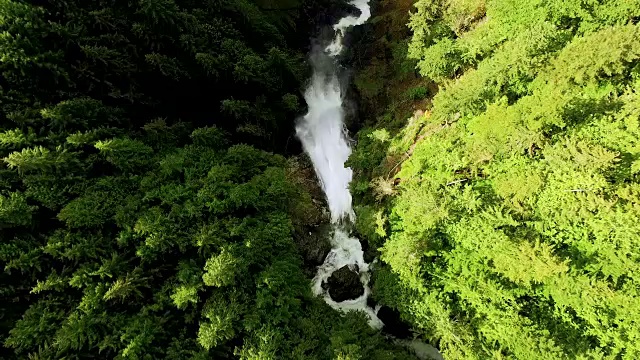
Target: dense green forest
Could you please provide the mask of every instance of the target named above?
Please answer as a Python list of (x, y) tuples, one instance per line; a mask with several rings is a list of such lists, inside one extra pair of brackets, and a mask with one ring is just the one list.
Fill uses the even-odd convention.
[[(0, 355), (4, 359), (311, 359), (370, 360), (415, 359), (415, 355), (381, 332), (370, 328), (363, 313), (340, 314), (311, 294), (310, 281), (314, 264), (304, 263), (312, 241), (305, 237), (324, 221), (315, 179), (293, 135), (294, 120), (305, 112), (302, 90), (310, 74), (306, 59), (311, 38), (350, 9), (340, 0), (0, 0)], [(357, 142), (348, 164), (355, 172), (351, 186), (357, 218), (355, 228), (373, 259), (373, 301), (396, 311), (417, 339), (432, 344), (448, 359), (640, 359), (640, 0), (372, 0), (373, 19), (350, 38), (352, 49), (344, 56), (355, 65), (353, 91), (360, 109), (352, 124)]]
[[(636, 0), (424, 0), (409, 2), (385, 0), (380, 3), (368, 39), (361, 44), (365, 55), (355, 82), (371, 115), (358, 135), (357, 149), (350, 161), (358, 176), (352, 187), (357, 200), (358, 230), (378, 250), (384, 266), (375, 274), (375, 299), (398, 310), (419, 336), (435, 345), (447, 359), (640, 359), (640, 23), (640, 2)], [(372, 52), (365, 42), (375, 45)]]
[(0, 350), (3, 359), (364, 359), (409, 359), (413, 358), (369, 327), (363, 315), (354, 313), (344, 317), (313, 296), (295, 240), (318, 211), (297, 172), (296, 160), (284, 158), (295, 118), (304, 110), (300, 92), (308, 73), (305, 59), (310, 36), (333, 15), (346, 11), (344, 3), (336, 1), (200, 0), (102, 0), (38, 1), (0, 0), (0, 268)]

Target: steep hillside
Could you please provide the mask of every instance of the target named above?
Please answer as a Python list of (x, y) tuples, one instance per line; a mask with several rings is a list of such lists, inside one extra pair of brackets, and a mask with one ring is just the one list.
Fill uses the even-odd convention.
[[(358, 135), (357, 149), (350, 161), (358, 176), (352, 187), (358, 195), (359, 232), (377, 249), (383, 265), (377, 274), (374, 295), (379, 302), (397, 309), (420, 337), (436, 345), (447, 359), (512, 358), (516, 359), (605, 358), (636, 359), (640, 354), (640, 205), (640, 1), (559, 1), (465, 0), (417, 1), (407, 24), (412, 33), (406, 49), (422, 79), (406, 80), (387, 72), (379, 83), (360, 81), (362, 97), (391, 92), (386, 101), (374, 100), (378, 107)], [(405, 91), (401, 84), (421, 85), (429, 99), (420, 103), (400, 97), (403, 91), (416, 95), (416, 86)], [(373, 58), (359, 75), (370, 80), (378, 60)]]

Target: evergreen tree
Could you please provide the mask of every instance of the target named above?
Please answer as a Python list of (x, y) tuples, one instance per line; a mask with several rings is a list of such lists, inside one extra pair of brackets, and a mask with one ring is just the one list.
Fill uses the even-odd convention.
[[(4, 0), (0, 4), (0, 201), (0, 338), (7, 358), (76, 359), (84, 358), (177, 359), (241, 358), (246, 359), (328, 359), (333, 356), (331, 336), (342, 336), (341, 315), (312, 296), (293, 237), (293, 224), (302, 222), (309, 197), (292, 181), (285, 157), (268, 151), (281, 151), (292, 132), (293, 120), (300, 112), (298, 95), (305, 72), (300, 39), (307, 43), (311, 24), (302, 16), (335, 5), (328, 2), (270, 2), (241, 0), (41, 1)], [(410, 358), (405, 351), (385, 342), (379, 334), (362, 331), (351, 341), (372, 344), (360, 351), (365, 358), (384, 348), (394, 360)], [(353, 323), (367, 324), (361, 317)]]

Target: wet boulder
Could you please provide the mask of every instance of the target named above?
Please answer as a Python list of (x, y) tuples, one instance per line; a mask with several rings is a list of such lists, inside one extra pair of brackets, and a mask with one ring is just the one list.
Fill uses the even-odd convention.
[(324, 224), (314, 228), (305, 229), (306, 232), (301, 232), (296, 235), (296, 244), (299, 252), (304, 260), (304, 268), (305, 272), (308, 277), (313, 277), (317, 271), (317, 267), (323, 263), (327, 255), (331, 250), (330, 235), (331, 237), (331, 226)]
[(329, 278), (326, 284), (329, 294), (334, 301), (339, 302), (351, 299), (356, 299), (364, 294), (364, 287), (360, 280), (360, 275), (356, 272), (351, 270), (348, 266), (344, 266), (333, 273)]
[(316, 267), (322, 264), (331, 249), (330, 237), (331, 235), (331, 230), (330, 226), (323, 224), (310, 231), (306, 234), (301, 234), (297, 240), (298, 248), (305, 261), (305, 263), (311, 266)]
[(403, 321), (398, 311), (387, 306), (381, 306), (377, 314), (378, 317), (384, 324), (382, 331), (395, 337), (401, 339), (406, 339), (412, 336), (412, 333), (408, 324)]

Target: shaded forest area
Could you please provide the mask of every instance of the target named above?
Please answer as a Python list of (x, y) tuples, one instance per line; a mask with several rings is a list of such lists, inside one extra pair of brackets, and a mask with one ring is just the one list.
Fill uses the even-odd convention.
[(281, 155), (297, 151), (291, 141), (294, 119), (305, 111), (300, 94), (308, 73), (305, 60), (309, 39), (325, 24), (350, 10), (340, 1), (158, 0), (123, 1), (119, 0), (41, 1), (1, 0), (0, 5), (0, 164), (0, 337), (4, 359), (212, 359), (409, 359), (413, 358), (370, 328), (362, 314), (342, 316), (312, 296), (294, 234), (307, 225), (315, 208), (293, 161)]

